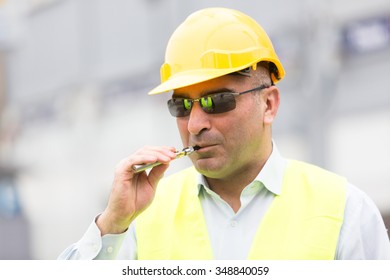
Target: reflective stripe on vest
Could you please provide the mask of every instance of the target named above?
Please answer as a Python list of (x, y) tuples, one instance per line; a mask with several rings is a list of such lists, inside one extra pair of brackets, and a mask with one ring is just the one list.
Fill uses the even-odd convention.
[[(342, 177), (314, 166), (296, 161), (289, 161), (283, 180), (282, 190), (281, 194), (275, 197), (259, 226), (247, 259), (334, 259), (344, 214), (346, 191), (346, 180)], [(136, 227), (138, 254), (138, 259), (214, 259), (205, 221), (198, 195), (195, 169), (192, 167), (162, 180), (158, 187), (154, 202), (137, 218)]]

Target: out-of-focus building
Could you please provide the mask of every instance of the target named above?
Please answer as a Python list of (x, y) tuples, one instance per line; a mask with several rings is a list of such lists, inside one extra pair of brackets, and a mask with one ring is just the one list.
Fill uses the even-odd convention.
[[(257, 20), (270, 33), (287, 73), (286, 77), (279, 85), (282, 95), (280, 111), (274, 127), (274, 138), (279, 148), (286, 156), (309, 161), (346, 176), (374, 200), (385, 218), (390, 218), (390, 146), (390, 84), (388, 78), (390, 71), (390, 3), (386, 0), (357, 1), (353, 0), (313, 1), (304, 0), (248, 1), (112, 0), (0, 0), (0, 125), (0, 158), (4, 166), (13, 166), (13, 187), (20, 206), (18, 211), (25, 217), (27, 254), (20, 258), (53, 259), (68, 245), (80, 238), (95, 215), (104, 209), (111, 186), (114, 167), (119, 160), (144, 145), (174, 145), (181, 149), (180, 139), (175, 124), (165, 105), (168, 95), (147, 96), (146, 92), (159, 82), (159, 68), (163, 60), (165, 46), (170, 35), (178, 24), (191, 12), (200, 8), (221, 5), (242, 10)], [(171, 164), (168, 174), (190, 164), (187, 158)], [(10, 258), (17, 248), (8, 249)]]

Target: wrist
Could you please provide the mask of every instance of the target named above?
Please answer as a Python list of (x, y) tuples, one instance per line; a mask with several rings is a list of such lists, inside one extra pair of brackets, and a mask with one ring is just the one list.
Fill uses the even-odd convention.
[(128, 228), (131, 222), (113, 223), (114, 219), (109, 218), (109, 215), (105, 212), (104, 212), (98, 216), (95, 221), (95, 222), (99, 229), (101, 233), (101, 236), (108, 234), (120, 234), (125, 232)]

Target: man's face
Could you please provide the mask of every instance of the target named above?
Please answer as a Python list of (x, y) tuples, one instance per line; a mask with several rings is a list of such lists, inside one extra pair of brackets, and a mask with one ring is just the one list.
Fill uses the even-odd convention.
[[(203, 111), (198, 101), (194, 103), (190, 115), (185, 117), (177, 117), (177, 124), (184, 146), (200, 146), (201, 148), (190, 156), (195, 168), (206, 177), (218, 179), (227, 178), (250, 167), (259, 163), (268, 151), (264, 151), (265, 147), (269, 145), (271, 139), (270, 124), (266, 120), (267, 103), (266, 92), (273, 89), (268, 87), (260, 92), (243, 94), (235, 98), (236, 108), (228, 112), (216, 114), (209, 114)], [(182, 97), (194, 99), (217, 92), (241, 92), (261, 85), (261, 82), (254, 83), (253, 77), (235, 75), (229, 75), (175, 90), (174, 97)]]

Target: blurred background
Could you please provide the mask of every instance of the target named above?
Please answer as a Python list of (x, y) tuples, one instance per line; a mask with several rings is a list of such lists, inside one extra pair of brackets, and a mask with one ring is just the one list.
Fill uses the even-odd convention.
[[(159, 68), (163, 61), (165, 47), (171, 33), (188, 14), (203, 7), (222, 6), (239, 9), (256, 19), (270, 35), (287, 73), (286, 78), (278, 84), (281, 91), (281, 106), (274, 128), (274, 139), (284, 156), (311, 162), (346, 176), (351, 182), (366, 192), (378, 206), (389, 228), (390, 221), (390, 0), (320, 0), (227, 1), (199, 0), (195, 1), (159, 0), (0, 0), (0, 259), (55, 259), (66, 247), (80, 238), (97, 213), (103, 210), (107, 201), (115, 166), (118, 161), (144, 145), (172, 145), (182, 148), (174, 120), (169, 114), (165, 104), (169, 95), (147, 96), (146, 92), (159, 83)], [(188, 158), (172, 162), (168, 175), (190, 164)]]

